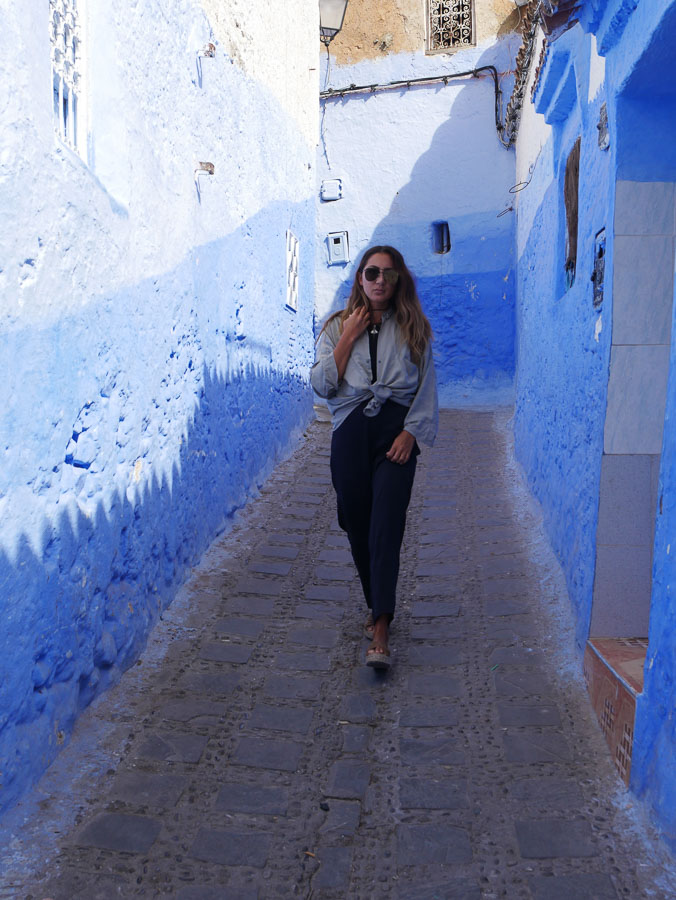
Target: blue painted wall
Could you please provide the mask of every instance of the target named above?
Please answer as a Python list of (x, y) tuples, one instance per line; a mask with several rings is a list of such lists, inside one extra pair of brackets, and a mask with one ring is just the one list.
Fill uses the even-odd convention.
[[(3, 314), (0, 359), (5, 399), (0, 410), (0, 621), (0, 813), (45, 769), (69, 735), (78, 712), (139, 656), (154, 621), (172, 599), (188, 569), (249, 498), (312, 415), (308, 371), (313, 358), (314, 143), (305, 141), (295, 117), (223, 52), (198, 6), (185, 3), (114, 22), (130, 55), (119, 64), (134, 70), (123, 105), (117, 108), (118, 170), (98, 169), (94, 157), (82, 162), (53, 135), (48, 70), (32, 61), (49, 59), (48, 30), (37, 9), (15, 9), (0, 40), (35, 106), (32, 120), (12, 103), (0, 113), (2, 142), (13, 149), (15, 170), (2, 180), (0, 204), (15, 214), (0, 225)], [(301, 240), (298, 312), (286, 308), (286, 229)], [(217, 41), (216, 59), (205, 61), (202, 84), (197, 77), (195, 49), (207, 36)], [(195, 158), (214, 161), (217, 174), (197, 193), (193, 179)], [(93, 106), (91, 144), (101, 146), (106, 134)], [(304, 72), (299, 82), (313, 99), (316, 91)], [(314, 63), (315, 40), (305, 52)]]
[[(676, 181), (673, 153), (676, 104), (669, 67), (676, 41), (676, 3), (650, 0), (637, 5), (605, 0), (583, 4), (579, 24), (552, 44), (533, 106), (524, 109), (517, 155), (530, 162), (531, 183), (519, 198), (517, 298), (517, 353), (516, 452), (543, 510), (546, 526), (565, 573), (577, 621), (577, 640), (581, 651), (588, 634), (591, 614), (600, 474), (607, 395), (613, 301), (613, 232), (615, 180)], [(672, 345), (655, 540), (649, 646), (643, 694), (638, 696), (631, 787), (648, 802), (666, 840), (676, 849), (676, 688), (676, 611), (671, 594), (676, 574), (672, 542), (676, 526), (676, 393), (674, 341)], [(577, 135), (582, 137), (577, 279), (567, 292), (563, 287), (562, 269), (565, 258), (563, 203), (563, 175), (566, 157)], [(607, 232), (605, 299), (599, 314), (592, 309), (591, 272), (594, 234), (605, 225)], [(599, 92), (590, 98), (589, 79), (598, 80), (598, 67), (593, 68), (589, 32), (595, 35), (606, 65)], [(597, 145), (597, 121), (601, 101), (607, 102), (611, 149), (602, 152)], [(540, 151), (532, 153), (534, 133), (540, 138)]]
[[(598, 147), (596, 127), (603, 92), (588, 104), (587, 82), (590, 41), (579, 26), (554, 44), (555, 52), (573, 54), (578, 84), (569, 118), (554, 127), (533, 166), (530, 183), (519, 195), (519, 216), (522, 223), (517, 280), (517, 365), (515, 427), (515, 449), (534, 493), (542, 506), (551, 543), (562, 564), (577, 621), (577, 643), (581, 651), (586, 641), (591, 612), (599, 486), (605, 415), (612, 314), (612, 279), (607, 277), (602, 310), (594, 311), (591, 281), (595, 235), (602, 227), (612, 228), (612, 156)], [(573, 286), (565, 288), (565, 213), (563, 190), (566, 159), (578, 135), (582, 135), (579, 198), (577, 270)], [(612, 245), (605, 265), (612, 272)]]
[[(400, 249), (416, 278), (421, 299), (435, 333), (434, 349), (442, 404), (511, 402), (514, 370), (514, 214), (497, 217), (511, 202), (509, 190), (515, 183), (514, 152), (501, 146), (495, 127), (493, 83), (489, 77), (329, 100), (324, 103), (322, 140), (319, 150), (319, 179), (342, 178), (344, 193), (342, 200), (320, 204), (318, 213), (316, 314), (318, 323), (345, 302), (354, 265), (367, 245), (388, 243)], [(449, 55), (429, 56), (400, 52), (350, 65), (331, 65), (329, 86), (372, 84), (405, 78), (440, 75), (492, 64), (502, 73), (509, 72), (516, 39), (512, 36)], [(351, 264), (327, 267), (327, 233), (335, 231), (348, 231)], [(447, 255), (433, 252), (433, 222), (448, 221), (452, 247)], [(502, 87), (508, 97), (511, 86), (510, 75), (502, 74)]]
[[(676, 853), (676, 606), (673, 593), (676, 576), (675, 543), (676, 523), (676, 334), (672, 315), (671, 344), (655, 534), (648, 654), (644, 674), (644, 690), (637, 700), (631, 787), (649, 803), (667, 841)], [(641, 181), (676, 182), (676, 89), (673, 82), (673, 60), (676, 53), (676, 3), (647, 3), (629, 20), (617, 50), (619, 71), (624, 75), (617, 113), (621, 124), (625, 123), (618, 153), (618, 175)], [(636, 65), (629, 68), (621, 55), (640, 34), (645, 36), (645, 50)]]
[[(306, 372), (311, 353), (311, 266), (302, 267), (299, 314), (284, 310), (284, 230), (291, 219), (300, 236), (312, 233), (313, 203), (267, 209), (230, 237), (197, 251), (180, 269), (99, 301), (77, 317), (65, 318), (49, 329), (18, 330), (3, 342), (0, 367), (10, 374), (1, 430), (8, 443), (2, 491), (20, 485), (28, 503), (17, 514), (11, 538), (0, 550), (0, 726), (1, 808), (10, 805), (29, 781), (43, 770), (70, 732), (77, 713), (139, 656), (153, 622), (172, 598), (185, 573), (260, 484), (295, 432), (305, 426), (312, 412)], [(277, 269), (276, 284), (246, 258), (246, 238), (282, 249), (261, 261), (261, 269)], [(270, 324), (262, 329), (251, 309), (261, 301), (246, 284), (252, 277), (263, 286)], [(198, 255), (204, 278), (193, 269)]]
[(637, 700), (631, 779), (631, 787), (648, 801), (669, 844), (676, 853), (676, 608), (674, 589), (676, 585), (676, 543), (673, 538), (676, 533), (676, 361), (674, 329), (672, 324), (672, 344), (659, 491), (659, 498), (655, 539), (648, 657), (644, 674), (644, 690)]

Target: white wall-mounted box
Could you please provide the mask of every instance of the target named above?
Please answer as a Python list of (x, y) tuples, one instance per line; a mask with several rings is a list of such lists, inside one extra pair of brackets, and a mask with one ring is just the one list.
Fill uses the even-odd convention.
[(348, 233), (345, 231), (340, 232), (328, 233), (327, 238), (329, 265), (343, 264), (349, 262), (349, 252)]
[(322, 181), (320, 192), (321, 199), (325, 202), (335, 201), (341, 199), (343, 195), (343, 190), (342, 179), (338, 178), (336, 179), (330, 179)]

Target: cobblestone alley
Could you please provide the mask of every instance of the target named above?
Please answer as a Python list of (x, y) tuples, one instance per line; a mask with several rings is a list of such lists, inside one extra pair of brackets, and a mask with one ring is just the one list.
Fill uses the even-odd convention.
[(618, 778), (586, 697), (565, 614), (567, 602), (509, 464), (507, 412), (444, 412), (435, 450), (422, 451), (404, 546), (398, 612), (392, 631), (393, 669), (385, 676), (364, 667), (363, 605), (344, 537), (337, 526), (328, 468), (329, 426), (314, 422), (296, 453), (277, 468), (232, 531), (217, 541), (158, 627), (139, 665), (82, 716), (70, 745), (4, 826), (0, 897), (62, 900), (131, 897), (213, 900), (286, 897), (331, 898), (606, 900), (674, 897), (673, 865)]

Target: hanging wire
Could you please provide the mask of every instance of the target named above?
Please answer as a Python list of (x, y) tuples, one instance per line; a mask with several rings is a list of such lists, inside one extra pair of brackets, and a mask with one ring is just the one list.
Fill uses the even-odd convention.
[[(524, 190), (532, 181), (534, 165), (532, 163), (529, 167), (527, 180), (515, 184), (509, 189), (509, 193), (513, 195), (517, 194)], [(509, 205), (499, 213), (498, 213), (496, 217), (501, 217), (507, 213), (514, 210), (513, 202)]]
[(516, 140), (525, 93), (526, 86), (529, 76), (538, 29), (541, 24), (541, 19), (544, 13), (543, 8), (543, 0), (537, 0), (534, 6), (529, 5), (523, 18), (522, 35), (522, 44), (517, 56), (517, 68), (515, 80), (511, 96), (507, 104), (504, 122), (504, 136), (511, 146)]
[(326, 68), (324, 90), (327, 91), (330, 78), (331, 59), (330, 56), (329, 45), (327, 42), (325, 46), (327, 54), (327, 64)]
[[(326, 104), (323, 104), (322, 113), (320, 123), (320, 133), (324, 154), (329, 170), (331, 169), (331, 166), (329, 158), (327, 144), (325, 136), (325, 126)], [(331, 61), (330, 59), (329, 44), (326, 42), (327, 62), (324, 89), (325, 91), (329, 90), (328, 87), (330, 72)]]
[(528, 181), (523, 181), (516, 184), (509, 189), (509, 193), (514, 194), (518, 193), (526, 188), (530, 183), (531, 179), (526, 180)]

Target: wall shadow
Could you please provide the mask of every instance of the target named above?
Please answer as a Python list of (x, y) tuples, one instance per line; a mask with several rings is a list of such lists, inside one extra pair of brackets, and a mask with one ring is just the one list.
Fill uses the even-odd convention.
[[(350, 172), (350, 195), (319, 217), (332, 215), (350, 230), (350, 253), (355, 262), (369, 244), (391, 244), (400, 249), (414, 274), (422, 303), (435, 331), (434, 355), (441, 392), (456, 404), (475, 403), (482, 395), (510, 403), (515, 363), (514, 213), (497, 218), (508, 202), (515, 175), (515, 153), (501, 146), (495, 129), (492, 79), (457, 83), (444, 118), (421, 153), (419, 146), (426, 116), (440, 116), (450, 87), (417, 87), (332, 101), (329, 155), (335, 172)], [(398, 142), (402, 147), (417, 146), (416, 158), (405, 183), (397, 186)], [(433, 225), (435, 221), (448, 221), (452, 247), (447, 255), (433, 252)], [(371, 224), (369, 203), (378, 199), (378, 192), (395, 195), (386, 214)], [(350, 290), (351, 276), (334, 287), (329, 312), (343, 307)], [(501, 64), (504, 49), (492, 47), (469, 65)], [(503, 89), (509, 95), (510, 78), (504, 78)], [(320, 268), (319, 279), (328, 281)], [(345, 271), (354, 272), (354, 263)]]
[[(249, 500), (286, 446), (293, 431), (306, 425), (312, 408), (306, 381), (246, 365), (241, 375), (223, 376), (204, 369), (198, 405), (169, 476), (151, 476), (130, 499), (129, 492), (117, 491), (109, 501), (97, 501), (92, 515), (70, 509), (60, 514), (45, 535), (45, 552), (38, 556), (24, 534), (14, 555), (0, 549), (0, 580), (3, 614), (0, 654), (2, 658), (0, 756), (0, 809), (6, 809), (46, 767), (69, 736), (78, 713), (140, 656), (150, 629), (171, 600), (189, 568), (195, 564), (212, 539), (227, 527), (234, 513)], [(273, 396), (283, 397), (283, 403), (270, 404)], [(19, 609), (30, 610), (29, 617), (16, 614)]]
[(308, 369), (312, 354), (312, 261), (301, 260), (299, 313), (285, 309), (285, 229), (291, 224), (302, 237), (313, 234), (313, 201), (268, 206), (231, 235), (195, 249), (178, 268), (106, 298), (96, 298), (80, 314), (41, 329), (26, 329), (6, 336), (8, 404), (2, 416), (7, 464), (4, 469), (0, 550), (0, 812), (6, 810), (37, 779), (69, 737), (78, 713), (137, 659), (158, 616), (171, 601), (189, 569), (249, 499), (313, 413)]

